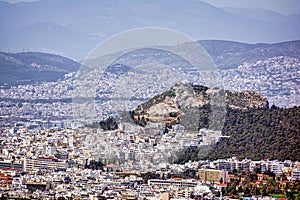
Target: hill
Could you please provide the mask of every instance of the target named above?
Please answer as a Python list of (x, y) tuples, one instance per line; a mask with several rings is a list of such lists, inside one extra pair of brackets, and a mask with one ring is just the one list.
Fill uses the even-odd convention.
[(115, 63), (110, 65), (105, 69), (106, 74), (107, 73), (111, 73), (119, 76), (127, 73), (132, 70), (132, 68), (123, 64)]
[[(154, 97), (145, 103), (141, 104), (133, 111), (132, 116), (136, 123), (145, 126), (149, 122), (162, 122), (168, 126), (169, 126), (175, 123), (180, 123), (184, 125), (187, 130), (198, 130), (201, 128), (209, 128), (217, 129), (222, 126), (225, 110), (226, 107), (234, 109), (239, 109), (243, 110), (246, 109), (267, 108), (269, 105), (266, 98), (255, 92), (233, 92), (217, 89), (213, 89), (203, 86), (188, 84), (177, 84), (168, 91)], [(209, 116), (210, 113), (214, 113), (213, 117)], [(195, 119), (198, 117), (199, 120)]]
[(79, 70), (80, 64), (70, 59), (57, 55), (45, 53), (35, 52), (13, 53), (8, 53), (0, 52), (0, 67), (1, 73), (0, 84), (15, 84), (24, 82), (39, 81), (55, 81), (63, 77), (64, 74), (71, 72)]
[(163, 122), (167, 127), (171, 128), (173, 124), (179, 123), (185, 126), (185, 131), (197, 131), (203, 128), (222, 128), (222, 135), (231, 137), (222, 140), (211, 146), (202, 146), (195, 150), (188, 150), (179, 158), (178, 162), (186, 162), (189, 160), (226, 158), (234, 156), (241, 158), (249, 158), (254, 160), (265, 159), (276, 159), (283, 160), (287, 159), (294, 160), (300, 160), (299, 145), (300, 147), (300, 107), (285, 109), (274, 106), (269, 108), (267, 99), (259, 94), (254, 92), (233, 92), (225, 91), (225, 101), (224, 108), (226, 112), (223, 119), (219, 117), (225, 112), (220, 105), (219, 110), (213, 114), (212, 96), (223, 91), (216, 89), (212, 89), (202, 86), (180, 84), (175, 86), (168, 91), (151, 99), (147, 102), (138, 106), (139, 107), (130, 114), (137, 124), (144, 126), (150, 122)]

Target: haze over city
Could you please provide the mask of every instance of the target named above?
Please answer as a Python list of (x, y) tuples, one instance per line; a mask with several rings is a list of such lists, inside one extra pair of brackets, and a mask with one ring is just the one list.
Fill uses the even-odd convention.
[(169, 200), (173, 199), (202, 200), (206, 199), (223, 200), (239, 199), (248, 200), (300, 200), (300, 0), (87, 0), (7, 0), (0, 3), (0, 199), (64, 199)]

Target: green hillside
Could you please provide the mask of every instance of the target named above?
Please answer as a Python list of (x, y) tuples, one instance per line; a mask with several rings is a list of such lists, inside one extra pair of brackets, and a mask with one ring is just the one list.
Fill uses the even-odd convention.
[(183, 156), (177, 161), (182, 163), (189, 160), (208, 159), (212, 160), (225, 158), (229, 158), (234, 156), (240, 159), (248, 158), (254, 160), (269, 159), (300, 161), (300, 107), (288, 108), (290, 109), (276, 108), (274, 105), (271, 109), (264, 108), (247, 110), (231, 109), (228, 108), (227, 115), (223, 131), (223, 135), (228, 135), (230, 138), (220, 141), (214, 146), (206, 146), (193, 150), (187, 150)]
[(173, 87), (168, 91), (154, 97), (145, 103), (138, 106), (134, 112), (132, 117), (136, 123), (143, 126), (147, 125), (148, 121), (153, 122), (159, 121), (170, 127), (174, 124), (179, 123), (184, 126), (186, 131), (198, 131), (203, 128), (221, 130), (222, 128), (222, 135), (231, 137), (221, 140), (213, 146), (203, 146), (198, 149), (188, 149), (178, 162), (187, 162), (188, 160), (229, 158), (235, 156), (241, 159), (246, 158), (257, 160), (263, 159), (294, 160), (292, 161), (300, 160), (300, 107), (295, 107), (287, 109), (273, 106), (269, 109), (269, 104), (266, 98), (258, 93), (246, 91), (244, 92), (237, 92), (223, 91), (226, 97), (225, 103), (226, 114), (224, 124), (222, 118), (222, 109), (213, 112), (211, 104), (212, 99), (212, 95), (222, 93), (222, 90), (210, 89), (206, 87), (186, 84), (180, 85), (180, 84)]
[(232, 109), (228, 110), (227, 116), (223, 132), (224, 135), (229, 135), (230, 139), (218, 143), (206, 158), (212, 159), (217, 158), (225, 158), (234, 155), (240, 158), (249, 158), (254, 160), (263, 159), (273, 159), (284, 160), (288, 159), (296, 161), (296, 160), (300, 160), (300, 107), (296, 107), (287, 109), (273, 107), (270, 109), (263, 109), (242, 111)]

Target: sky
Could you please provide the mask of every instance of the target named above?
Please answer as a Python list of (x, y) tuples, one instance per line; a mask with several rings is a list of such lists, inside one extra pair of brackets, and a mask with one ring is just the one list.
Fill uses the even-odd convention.
[(288, 15), (295, 14), (300, 14), (300, 1), (298, 0), (200, 0), (202, 1), (210, 4), (217, 7), (234, 7), (255, 8), (261, 8), (270, 10), (278, 12), (284, 14)]
[[(284, 14), (288, 15), (295, 14), (300, 14), (300, 0), (200, 0), (202, 1), (210, 4), (217, 7), (233, 7), (254, 8), (261, 8), (270, 10), (278, 12)], [(32, 2), (33, 1), (38, 1), (36, 0), (4, 0), (4, 1), (12, 3), (14, 3), (22, 1)]]

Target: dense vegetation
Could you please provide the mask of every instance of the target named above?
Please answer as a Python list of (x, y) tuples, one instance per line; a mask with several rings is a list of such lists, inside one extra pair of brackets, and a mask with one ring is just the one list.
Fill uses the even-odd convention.
[(103, 121), (99, 122), (99, 124), (102, 130), (103, 129), (104, 131), (109, 130), (113, 130), (118, 129), (118, 125), (116, 119), (112, 117), (109, 117), (109, 118)]
[[(266, 108), (247, 110), (233, 109), (227, 108), (227, 115), (223, 130), (223, 135), (228, 135), (230, 138), (220, 141), (214, 147), (204, 147), (197, 149), (188, 149), (178, 162), (185, 162), (189, 160), (206, 159), (214, 159), (227, 158), (235, 156), (241, 159), (246, 158), (255, 160), (266, 159), (273, 159), (284, 160), (289, 159), (295, 161), (300, 159), (300, 153), (299, 149), (300, 145), (300, 107), (296, 107), (287, 109), (279, 108), (272, 106), (270, 109)], [(203, 120), (207, 120), (207, 116), (204, 116)]]
[[(253, 195), (258, 196), (271, 196), (277, 198), (300, 199), (300, 183), (299, 179), (294, 182), (286, 182), (287, 180), (286, 174), (282, 174), (276, 177), (275, 174), (269, 174), (264, 178), (264, 182), (257, 183), (257, 176), (255, 173), (251, 173), (247, 172), (248, 173), (243, 173), (235, 174), (235, 178), (231, 178), (229, 183), (226, 188), (222, 188), (222, 194), (227, 195), (233, 198), (240, 198), (242, 194), (245, 197), (252, 197)], [(243, 180), (240, 179), (241, 176), (243, 176)], [(216, 195), (218, 196), (221, 194), (217, 193)]]
[(224, 135), (231, 135), (228, 140), (220, 142), (214, 149), (208, 157), (209, 158), (223, 158), (235, 155), (240, 158), (250, 158), (256, 160), (265, 158), (283, 160), (287, 159), (294, 160), (300, 160), (300, 153), (299, 149), (300, 145), (300, 107), (296, 107), (288, 109), (277, 108), (273, 106), (271, 109), (263, 109), (242, 111), (240, 110), (228, 110), (227, 117), (223, 131)]
[(112, 117), (110, 117), (106, 119), (99, 122), (94, 122), (91, 124), (87, 124), (86, 127), (93, 128), (100, 128), (105, 131), (115, 130), (118, 129), (118, 124), (116, 119)]

